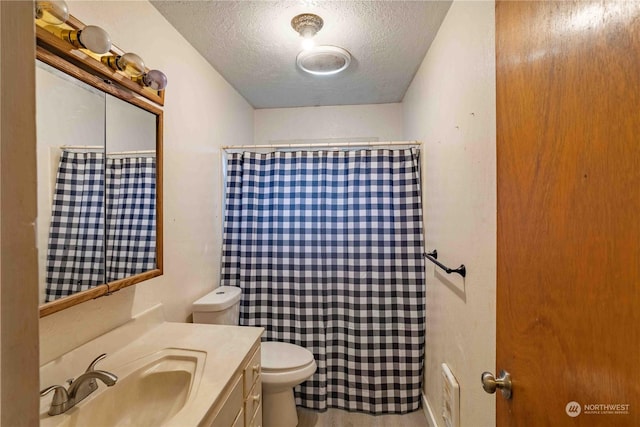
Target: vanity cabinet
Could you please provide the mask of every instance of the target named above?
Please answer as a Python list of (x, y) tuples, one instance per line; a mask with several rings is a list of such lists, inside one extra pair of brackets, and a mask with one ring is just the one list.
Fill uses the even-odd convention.
[(259, 344), (248, 364), (245, 366), (243, 374), (244, 406), (245, 427), (261, 427), (262, 423), (262, 398), (261, 375), (261, 357), (260, 348)]
[(261, 375), (261, 361), (260, 344), (258, 341), (253, 347), (249, 353), (248, 361), (243, 364), (241, 369), (238, 373), (230, 382), (229, 392), (222, 398), (222, 402), (218, 405), (216, 405), (219, 409), (212, 422), (203, 424), (212, 427), (262, 427), (262, 398)]

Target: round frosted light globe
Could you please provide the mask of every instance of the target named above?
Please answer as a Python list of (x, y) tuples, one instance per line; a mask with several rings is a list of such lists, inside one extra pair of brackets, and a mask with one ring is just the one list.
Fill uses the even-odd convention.
[(167, 85), (168, 81), (166, 75), (162, 72), (158, 70), (151, 70), (143, 76), (143, 83), (147, 86), (154, 90), (159, 91), (164, 89)]
[(58, 25), (63, 24), (69, 17), (69, 12), (67, 4), (64, 0), (52, 0), (50, 1), (36, 1), (35, 7), (36, 9), (36, 18), (41, 19), (49, 24)]
[(126, 53), (117, 59), (117, 65), (118, 69), (124, 72), (131, 77), (138, 77), (143, 75), (145, 71), (145, 66), (143, 60), (139, 56), (134, 53)]
[(78, 38), (82, 46), (98, 54), (103, 54), (110, 51), (112, 43), (109, 34), (103, 29), (97, 26), (90, 25), (87, 26), (79, 32)]

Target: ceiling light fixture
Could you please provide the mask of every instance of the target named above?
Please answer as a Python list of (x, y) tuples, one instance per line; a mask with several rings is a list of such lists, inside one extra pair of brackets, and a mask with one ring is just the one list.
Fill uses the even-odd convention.
[(351, 61), (351, 56), (347, 50), (334, 46), (319, 46), (311, 50), (304, 50), (299, 53), (296, 59), (297, 66), (302, 70), (308, 73), (319, 76), (326, 76), (336, 74), (346, 69), (349, 65)]
[(295, 16), (291, 21), (291, 25), (296, 32), (303, 38), (302, 45), (303, 49), (308, 50), (314, 47), (313, 37), (323, 28), (323, 19), (319, 16), (314, 14), (306, 13)]

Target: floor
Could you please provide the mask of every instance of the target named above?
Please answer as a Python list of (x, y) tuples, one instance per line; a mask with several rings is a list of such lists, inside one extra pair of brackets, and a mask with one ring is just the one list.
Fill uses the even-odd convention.
[(424, 427), (428, 426), (426, 418), (422, 409), (403, 415), (371, 415), (334, 409), (330, 409), (324, 412), (319, 412), (298, 407), (297, 410), (299, 420), (298, 427)]

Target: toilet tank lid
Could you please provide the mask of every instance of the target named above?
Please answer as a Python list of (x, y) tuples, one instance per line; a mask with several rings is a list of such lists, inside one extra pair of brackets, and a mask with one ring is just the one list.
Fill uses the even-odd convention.
[(241, 292), (240, 288), (229, 286), (220, 286), (196, 301), (192, 305), (194, 312), (214, 312), (223, 310), (229, 308), (240, 300)]

